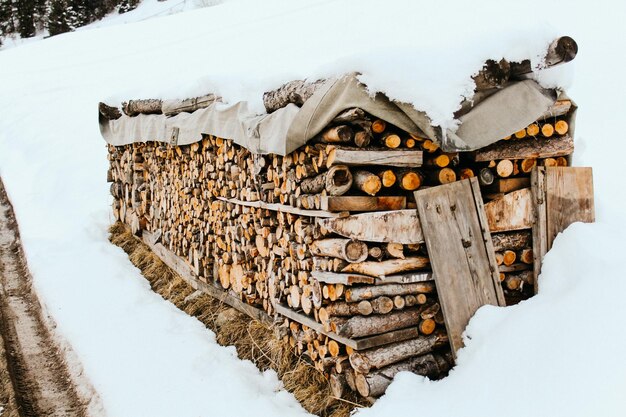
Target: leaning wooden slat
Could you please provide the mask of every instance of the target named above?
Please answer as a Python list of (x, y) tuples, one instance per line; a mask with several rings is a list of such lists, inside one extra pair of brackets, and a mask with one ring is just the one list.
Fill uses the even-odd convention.
[(417, 207), (438, 290), (438, 294), (454, 355), (463, 344), (461, 336), (470, 318), (478, 308), (486, 304), (504, 305), (504, 298), (497, 273), (496, 261), (486, 219), (484, 215), (479, 187), (476, 178), (415, 192)]
[(473, 153), (475, 162), (486, 162), (494, 160), (511, 159), (542, 158), (564, 156), (571, 155), (574, 151), (574, 141), (570, 135), (566, 135), (561, 137), (545, 140), (536, 140), (532, 139), (526, 140), (513, 140), (497, 142)]

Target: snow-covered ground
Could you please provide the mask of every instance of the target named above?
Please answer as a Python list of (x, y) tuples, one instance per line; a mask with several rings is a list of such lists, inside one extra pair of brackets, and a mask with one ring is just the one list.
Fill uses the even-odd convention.
[(259, 373), (251, 363), (238, 360), (233, 349), (217, 346), (213, 334), (153, 293), (122, 251), (107, 243), (105, 230), (110, 222), (106, 151), (97, 126), (97, 101), (153, 97), (185, 97), (214, 91), (229, 101), (248, 100), (259, 109), (261, 92), (295, 78), (328, 76), (349, 71), (360, 71), (368, 85), (427, 110), (435, 122), (453, 127), (452, 112), (471, 87), (470, 75), (488, 58), (537, 56), (547, 42), (560, 34), (571, 35), (580, 44), (576, 61), (541, 77), (565, 86), (580, 107), (576, 129), (576, 164), (594, 167), (597, 223), (592, 225), (575, 224), (559, 237), (545, 260), (539, 296), (512, 308), (481, 308), (467, 330), (467, 347), (460, 352), (458, 366), (442, 381), (432, 382), (411, 374), (401, 374), (375, 406), (359, 414), (380, 416), (416, 413), (431, 416), (626, 416), (626, 334), (621, 330), (626, 318), (626, 279), (620, 254), (626, 253), (624, 210), (626, 191), (621, 179), (623, 142), (620, 129), (625, 111), (622, 70), (626, 61), (621, 43), (626, 6), (623, 1), (521, 2), (433, 2), (330, 0), (307, 1), (270, 0), (262, 2), (232, 0), (220, 5), (165, 17), (124, 24), (67, 34), (0, 52), (0, 173), (14, 205), (36, 288), (58, 325), (58, 334), (73, 347), (109, 416), (305, 415), (291, 395), (281, 390), (273, 372)]

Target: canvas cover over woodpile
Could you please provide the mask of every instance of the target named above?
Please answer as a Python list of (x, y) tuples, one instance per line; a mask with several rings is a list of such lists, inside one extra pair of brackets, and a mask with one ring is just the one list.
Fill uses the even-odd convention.
[[(552, 92), (554, 100), (535, 119), (527, 121), (494, 143), (471, 151), (443, 149), (437, 133), (408, 130), (357, 106), (343, 109), (305, 144), (284, 155), (256, 152), (213, 132), (205, 132), (191, 143), (178, 144), (176, 128), (169, 137), (142, 136), (108, 144), (113, 215), (153, 247), (165, 262), (206, 289), (242, 311), (272, 323), (278, 335), (328, 378), (337, 398), (350, 390), (372, 399), (383, 394), (397, 372), (410, 371), (436, 380), (447, 375), (462, 344), (461, 333), (474, 311), (483, 304), (510, 305), (534, 295), (542, 259), (557, 233), (574, 220), (593, 221), (593, 197), (589, 170), (568, 169), (574, 149), (573, 132), (576, 106), (568, 97)], [(215, 105), (219, 98), (212, 95), (177, 103), (173, 111), (160, 100), (135, 100), (124, 104), (121, 109), (100, 104), (100, 118), (103, 125), (126, 119), (151, 117), (152, 122)], [(489, 62), (476, 77), (477, 95), (488, 96), (524, 79), (529, 63)], [(264, 96), (268, 114), (290, 105), (303, 106), (325, 80), (314, 82), (292, 82)], [(548, 49), (546, 63), (552, 66), (572, 59), (576, 52), (568, 37), (566, 46), (556, 41)], [(563, 205), (563, 195), (575, 203), (559, 220), (549, 214)], [(471, 111), (467, 102), (461, 112)]]

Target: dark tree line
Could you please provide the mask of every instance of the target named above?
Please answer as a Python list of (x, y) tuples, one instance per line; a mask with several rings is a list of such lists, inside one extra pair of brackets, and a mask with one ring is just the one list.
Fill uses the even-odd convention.
[(117, 10), (122, 13), (132, 10), (137, 6), (140, 0), (0, 0), (0, 45), (3, 38), (18, 34), (23, 38), (34, 36), (38, 32), (46, 29), (51, 36), (70, 31), (102, 18), (108, 13)]

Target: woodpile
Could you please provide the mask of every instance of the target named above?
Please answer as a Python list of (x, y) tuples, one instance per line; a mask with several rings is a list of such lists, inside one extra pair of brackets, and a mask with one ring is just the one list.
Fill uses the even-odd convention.
[[(218, 287), (277, 318), (276, 333), (330, 379), (334, 395), (340, 397), (350, 389), (368, 398), (382, 395), (396, 373), (407, 370), (436, 380), (446, 375), (453, 363), (442, 310), (416, 212), (415, 191), (474, 177), (479, 181), (501, 281), (508, 303), (514, 303), (533, 295), (533, 243), (527, 208), (530, 201), (530, 172), (534, 166), (567, 166), (574, 147), (569, 127), (570, 101), (560, 101), (540, 120), (490, 146), (471, 153), (445, 153), (430, 139), (409, 134), (356, 108), (345, 111), (307, 145), (285, 156), (254, 154), (226, 139), (207, 135), (192, 145), (172, 146), (157, 141), (116, 147), (109, 145), (109, 172), (114, 216), (138, 234), (144, 230), (184, 261), (201, 281)], [(160, 111), (161, 102), (131, 103), (123, 110), (132, 114), (139, 103)]]

